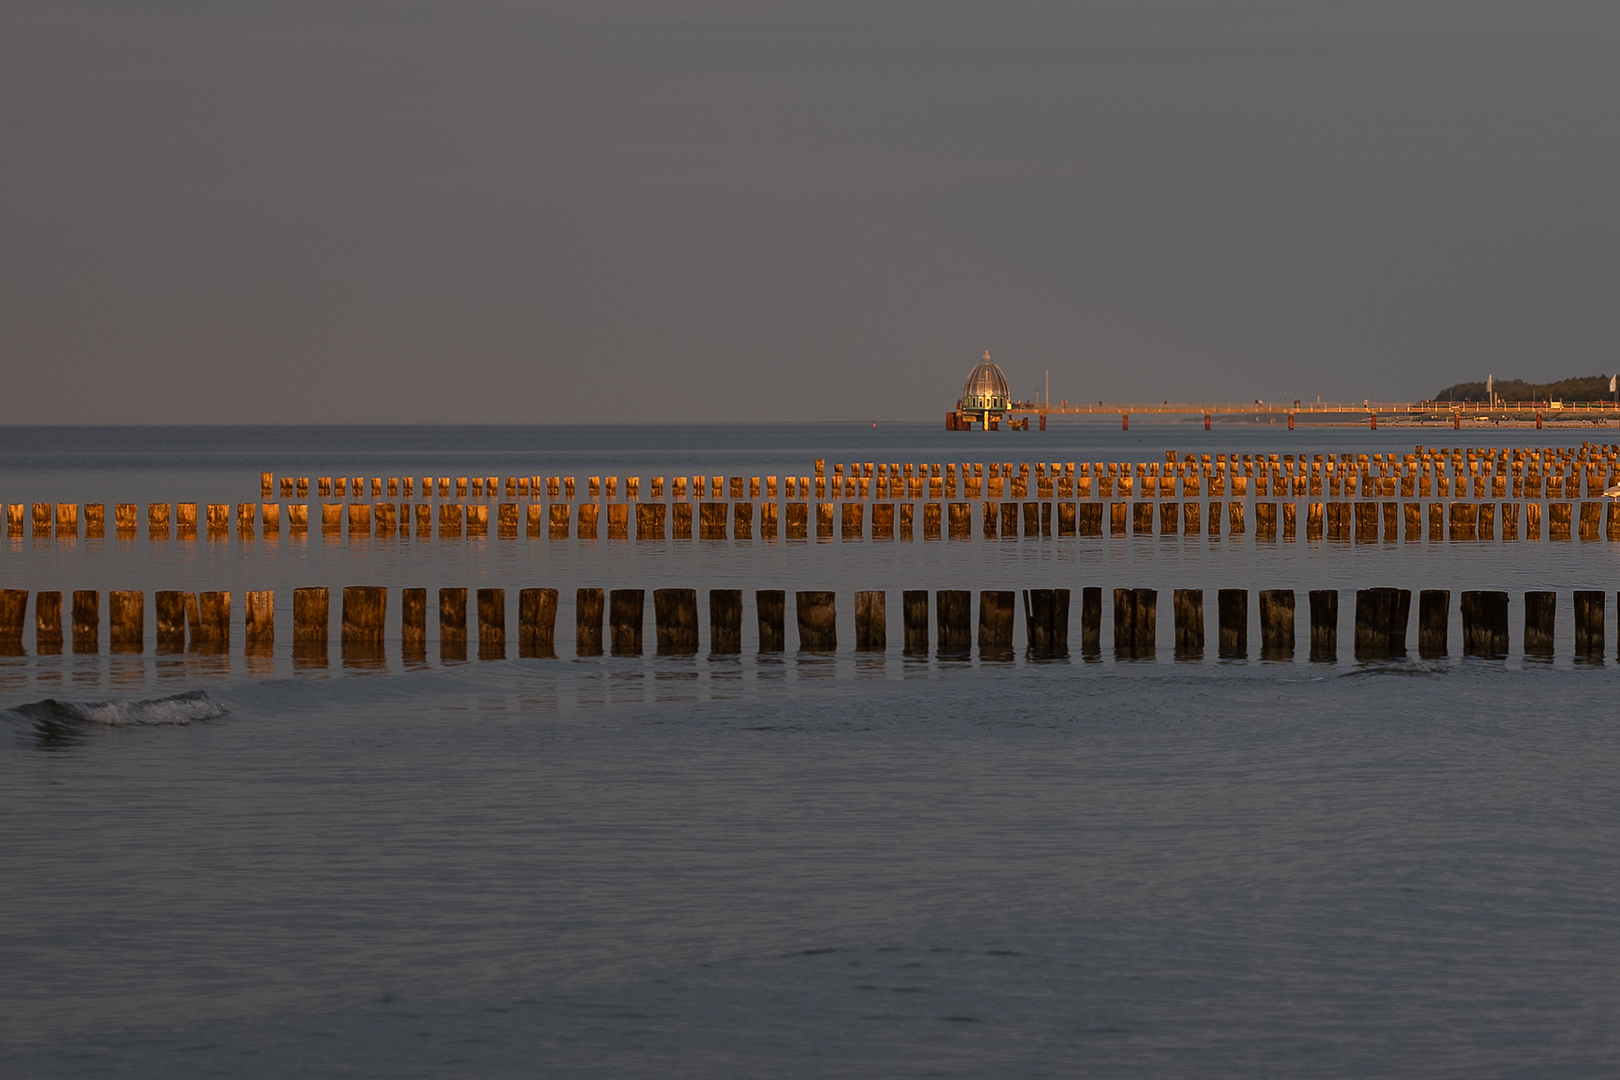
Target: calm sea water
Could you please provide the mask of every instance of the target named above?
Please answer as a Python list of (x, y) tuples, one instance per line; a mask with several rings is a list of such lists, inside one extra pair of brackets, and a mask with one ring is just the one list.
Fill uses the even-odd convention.
[[(392, 639), (386, 668), (294, 667), (287, 644), (259, 659), (146, 654), (0, 657), (0, 1071), (9, 1076), (754, 1076), (759, 1075), (1590, 1076), (1620, 1069), (1620, 731), (1609, 663), (1571, 663), (1570, 589), (1620, 587), (1619, 544), (1481, 543), (1356, 546), (1154, 537), (910, 543), (462, 541), (146, 541), (4, 541), (0, 569), (5, 588), (277, 589), (283, 640), (293, 586), (368, 584), (561, 588), (565, 629), (575, 586), (837, 589), (844, 653), (814, 657), (634, 658), (448, 663), (403, 664)], [(1607, 433), (1221, 429), (1141, 424), (971, 436), (906, 426), (511, 429), (0, 430), (0, 501), (255, 501), (260, 469), (291, 475), (808, 473), (810, 460), (1162, 460), (1162, 452), (1409, 452), (1414, 445), (1572, 445)], [(1084, 587), (1222, 588), (1552, 588), (1560, 592), (1559, 660), (1483, 662), (1452, 659), (1356, 664), (1343, 649), (1339, 663), (1171, 660), (1164, 611), (1159, 661), (1114, 661), (1085, 662), (902, 660), (895, 594), (885, 657), (850, 653), (854, 589)]]

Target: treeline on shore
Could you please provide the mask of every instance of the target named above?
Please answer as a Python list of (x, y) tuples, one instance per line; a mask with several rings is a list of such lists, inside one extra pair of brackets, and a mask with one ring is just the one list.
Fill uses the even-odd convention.
[[(1564, 379), (1547, 383), (1531, 383), (1516, 379), (1494, 381), (1492, 388), (1499, 399), (1508, 402), (1551, 400), (1594, 401), (1608, 399), (1610, 395), (1608, 374)], [(1459, 383), (1440, 391), (1435, 397), (1435, 401), (1485, 401), (1488, 397), (1487, 382), (1479, 381)]]

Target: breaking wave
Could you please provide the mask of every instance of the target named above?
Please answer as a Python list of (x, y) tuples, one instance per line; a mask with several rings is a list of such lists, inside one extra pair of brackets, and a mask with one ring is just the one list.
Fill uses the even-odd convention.
[(183, 725), (222, 717), (229, 711), (224, 703), (214, 700), (203, 690), (193, 690), (162, 698), (143, 700), (111, 700), (80, 702), (49, 699), (23, 704), (0, 712), (4, 718), (30, 724), (38, 730), (82, 728), (86, 727), (161, 726)]

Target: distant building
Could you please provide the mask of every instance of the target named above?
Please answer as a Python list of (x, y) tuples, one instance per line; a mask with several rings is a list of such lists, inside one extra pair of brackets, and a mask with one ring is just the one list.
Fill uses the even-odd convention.
[(954, 411), (948, 414), (946, 426), (948, 430), (970, 430), (978, 423), (983, 431), (997, 428), (1011, 406), (1010, 393), (1007, 379), (997, 364), (992, 361), (990, 353), (986, 350), (982, 360), (969, 373)]

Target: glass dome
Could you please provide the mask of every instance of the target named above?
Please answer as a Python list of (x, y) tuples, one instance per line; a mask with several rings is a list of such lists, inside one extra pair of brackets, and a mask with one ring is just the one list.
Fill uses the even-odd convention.
[(1010, 407), (1010, 397), (1008, 383), (1000, 368), (993, 362), (987, 349), (982, 360), (972, 371), (966, 381), (958, 407), (962, 411), (1004, 410)]

